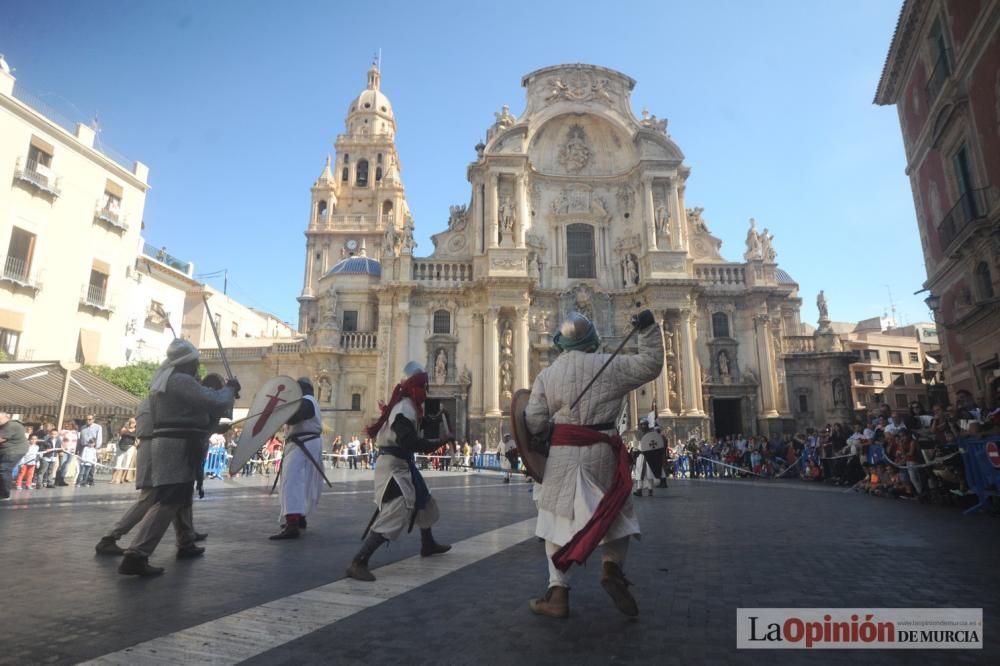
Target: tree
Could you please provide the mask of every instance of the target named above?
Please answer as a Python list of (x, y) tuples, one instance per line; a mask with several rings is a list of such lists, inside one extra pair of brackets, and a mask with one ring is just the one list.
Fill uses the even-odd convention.
[(139, 362), (116, 368), (104, 366), (85, 366), (85, 370), (111, 383), (125, 391), (141, 398), (146, 396), (153, 376), (160, 364), (153, 362)]

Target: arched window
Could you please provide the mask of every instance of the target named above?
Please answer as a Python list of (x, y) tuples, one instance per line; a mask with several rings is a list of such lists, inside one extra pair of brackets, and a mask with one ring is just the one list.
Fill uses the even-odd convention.
[(450, 312), (446, 310), (437, 310), (433, 316), (433, 334), (450, 334), (451, 330), (451, 321)]
[(327, 210), (327, 202), (324, 200), (320, 200), (317, 204), (317, 218), (321, 219), (326, 217)]
[(377, 166), (375, 172), (375, 180), (377, 181), (381, 181), (382, 179), (383, 171), (382, 166)]
[(380, 166), (383, 162), (383, 155), (382, 153), (378, 153), (376, 163)]
[(717, 312), (712, 315), (712, 323), (713, 337), (717, 338), (724, 337), (729, 337), (729, 319), (726, 313), (722, 312)]
[(595, 264), (594, 237), (593, 227), (586, 224), (577, 223), (568, 225), (566, 231), (567, 265), (567, 274), (569, 278), (592, 278), (596, 277)]
[(980, 300), (986, 300), (994, 297), (994, 293), (991, 274), (988, 264), (985, 262), (980, 262), (977, 266), (974, 273), (974, 277), (977, 295)]
[(358, 161), (356, 169), (356, 177), (355, 184), (359, 187), (366, 187), (368, 183), (369, 171), (368, 160), (363, 159)]
[(342, 169), (342, 181), (345, 182), (349, 181), (349, 166), (345, 165)]

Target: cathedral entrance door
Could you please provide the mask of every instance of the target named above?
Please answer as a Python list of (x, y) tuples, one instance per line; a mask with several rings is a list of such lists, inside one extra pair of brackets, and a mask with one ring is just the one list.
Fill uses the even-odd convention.
[(717, 437), (724, 437), (728, 435), (734, 435), (742, 432), (742, 415), (741, 406), (742, 400), (739, 398), (713, 398), (713, 404), (714, 420), (713, 424), (714, 428), (714, 435)]

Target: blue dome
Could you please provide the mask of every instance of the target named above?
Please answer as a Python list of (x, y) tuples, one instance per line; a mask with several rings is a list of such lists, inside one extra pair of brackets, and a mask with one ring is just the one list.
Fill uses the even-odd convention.
[(785, 271), (783, 269), (777, 268), (775, 272), (776, 278), (777, 283), (782, 284), (790, 284), (797, 285), (797, 282)]
[(381, 276), (381, 263), (369, 257), (352, 256), (341, 260), (337, 263), (328, 271), (326, 275), (341, 274), (365, 274), (377, 277)]

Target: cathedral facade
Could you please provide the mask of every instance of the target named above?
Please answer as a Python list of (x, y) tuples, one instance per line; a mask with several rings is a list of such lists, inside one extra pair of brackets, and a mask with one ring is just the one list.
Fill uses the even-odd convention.
[[(812, 336), (800, 336), (798, 285), (777, 265), (771, 234), (751, 221), (742, 261), (726, 261), (699, 208), (687, 206), (684, 190), (690, 171), (663, 118), (631, 111), (630, 94), (636, 82), (624, 74), (598, 66), (575, 64), (542, 68), (523, 77), (527, 104), (518, 117), (504, 105), (466, 172), (471, 189), (465, 203), (451, 206), (447, 228), (433, 236), (434, 251), (427, 257), (414, 256), (414, 221), (407, 204), (395, 139), (396, 122), (375, 66), (369, 71), (367, 88), (349, 105), (345, 130), (312, 190), (298, 328), (305, 340), (276, 353), (280, 371), (312, 375), (329, 429), (344, 436), (358, 431), (375, 417), (409, 359), (424, 363), (430, 377), (429, 397), (439, 402), (460, 438), (480, 438), (493, 446), (506, 429), (512, 392), (530, 387), (534, 376), (555, 358), (550, 336), (564, 316), (576, 310), (594, 321), (606, 350), (615, 349), (628, 332), (629, 315), (642, 308), (652, 308), (664, 330), (665, 366), (659, 379), (632, 393), (622, 412), (631, 427), (651, 411), (673, 436), (789, 431), (795, 427), (797, 407), (785, 362), (838, 351), (818, 348)], [(814, 411), (829, 421), (849, 413), (825, 379), (809, 389)]]

